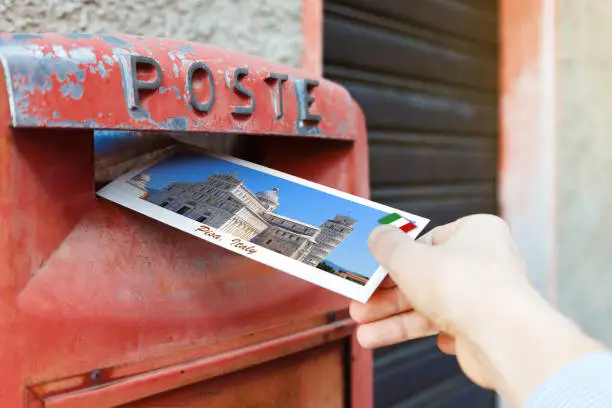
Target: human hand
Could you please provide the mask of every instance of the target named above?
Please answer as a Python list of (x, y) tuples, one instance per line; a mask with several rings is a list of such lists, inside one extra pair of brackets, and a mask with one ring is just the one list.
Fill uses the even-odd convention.
[[(394, 227), (384, 226), (373, 231), (369, 241), (371, 253), (389, 273), (389, 277), (366, 305), (354, 301), (350, 306), (351, 316), (360, 324), (357, 330), (357, 339), (365, 348), (375, 348), (403, 341), (436, 334), (439, 347), (446, 354), (456, 354), (461, 367), (467, 376), (480, 386), (505, 392), (507, 400), (520, 404), (539, 382), (574, 355), (593, 349), (594, 345), (549, 306), (529, 284), (523, 263), (516, 250), (506, 223), (496, 216), (476, 215), (463, 218), (435, 229), (416, 242)], [(557, 350), (540, 367), (532, 367), (534, 350), (545, 347)], [(557, 333), (565, 340), (551, 343), (550, 336)], [(547, 358), (542, 349), (536, 358)], [(576, 342), (583, 345), (576, 349)]]
[(394, 227), (379, 227), (371, 235), (369, 244), (372, 254), (390, 274), (382, 288), (375, 293), (367, 304), (353, 302), (350, 307), (351, 317), (362, 325), (357, 330), (358, 341), (365, 347), (372, 348), (436, 334), (439, 347), (445, 353), (456, 354), (463, 369), (472, 380), (483, 387), (491, 387), (488, 372), (488, 363), (478, 357), (481, 353), (470, 337), (474, 322), (487, 291), (504, 289), (526, 285), (523, 266), (517, 254), (506, 224), (497, 217), (489, 216), (470, 216), (434, 229), (416, 242)]

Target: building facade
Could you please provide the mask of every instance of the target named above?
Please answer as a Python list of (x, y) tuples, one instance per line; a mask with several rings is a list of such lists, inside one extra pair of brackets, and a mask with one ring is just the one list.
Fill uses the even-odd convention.
[(305, 260), (306, 263), (315, 266), (321, 262), (353, 231), (353, 226), (356, 221), (345, 216), (337, 215), (331, 220), (326, 220), (320, 228), (320, 232), (317, 238), (317, 244), (308, 255)]
[(266, 248), (304, 262), (308, 254), (313, 250), (317, 243), (316, 239), (320, 233), (320, 228), (307, 224), (270, 212), (264, 214), (264, 218), (268, 223), (268, 227), (259, 235), (252, 240), (252, 242)]
[(356, 221), (346, 216), (338, 215), (326, 221), (320, 226), (315, 226), (275, 213), (279, 205), (279, 187), (257, 193), (251, 192), (236, 174), (213, 174), (203, 182), (173, 182), (160, 191), (146, 188), (151, 176), (141, 174), (131, 179), (127, 184), (139, 197), (157, 205), (214, 228), (315, 267), (319, 265), (333, 250), (349, 236)]
[(265, 212), (275, 210), (274, 203), (267, 199), (261, 199), (244, 187), (243, 182), (233, 174), (213, 174), (203, 183), (174, 182), (162, 190), (149, 192), (148, 201), (167, 209), (242, 239), (250, 241), (266, 229), (268, 225), (262, 216)]

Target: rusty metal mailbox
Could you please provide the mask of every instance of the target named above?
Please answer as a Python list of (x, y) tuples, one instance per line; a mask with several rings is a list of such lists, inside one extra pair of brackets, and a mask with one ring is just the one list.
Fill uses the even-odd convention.
[(362, 196), (368, 196), (367, 148), (363, 113), (342, 87), (294, 69), (214, 47), (163, 39), (78, 35), (1, 35), (2, 84), (0, 94), (0, 406), (37, 408), (264, 406), (269, 407), (367, 407), (371, 405), (371, 355), (355, 346), (345, 298), (211, 245), (95, 197), (94, 166), (94, 132), (101, 130), (176, 134), (183, 142), (196, 144), (214, 136), (222, 139), (240, 135), (243, 151), (261, 164)]

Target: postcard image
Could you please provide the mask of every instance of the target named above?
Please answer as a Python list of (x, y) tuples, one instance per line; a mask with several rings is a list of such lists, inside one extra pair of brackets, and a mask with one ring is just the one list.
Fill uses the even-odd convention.
[(190, 149), (178, 149), (153, 163), (119, 177), (98, 192), (99, 196), (143, 214), (195, 236), (312, 283), (361, 302), (366, 302), (387, 274), (368, 251), (368, 236), (375, 227), (381, 224), (392, 224), (414, 239), (427, 226), (427, 219), (236, 158)]

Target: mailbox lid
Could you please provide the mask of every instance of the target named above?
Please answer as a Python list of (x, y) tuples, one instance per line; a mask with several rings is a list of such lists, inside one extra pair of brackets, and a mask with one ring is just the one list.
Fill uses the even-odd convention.
[(130, 36), (118, 36), (35, 34), (0, 35), (0, 55), (5, 73), (13, 127), (43, 127), (156, 130), (190, 132), (218, 132), (320, 137), (352, 140), (364, 133), (363, 114), (344, 88), (322, 78), (313, 78), (304, 72), (290, 67), (212, 46), (166, 39)]

